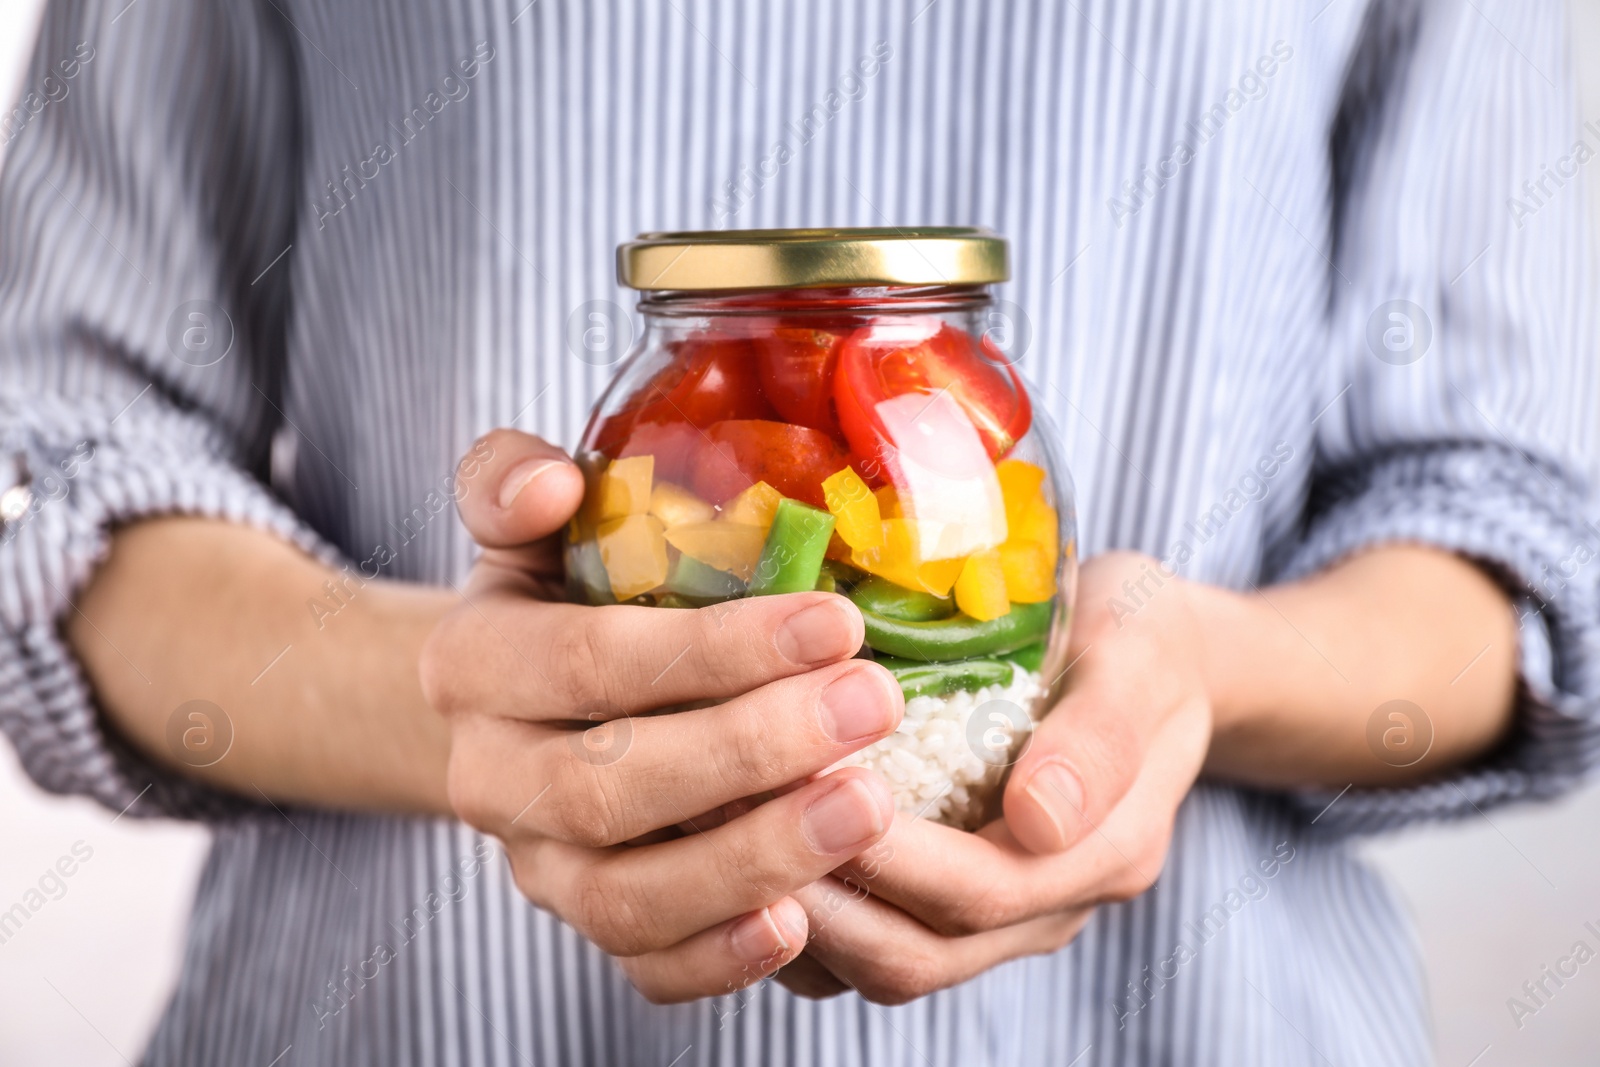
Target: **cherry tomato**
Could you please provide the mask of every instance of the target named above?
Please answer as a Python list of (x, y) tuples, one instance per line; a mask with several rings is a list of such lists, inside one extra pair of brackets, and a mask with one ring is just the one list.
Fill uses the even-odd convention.
[(767, 420), (731, 420), (715, 423), (707, 431), (694, 456), (689, 486), (702, 498), (720, 505), (757, 481), (764, 481), (784, 495), (824, 509), (826, 504), (820, 482), (849, 464), (844, 450), (824, 432), (802, 426)]
[(1011, 365), (985, 358), (968, 334), (950, 325), (935, 322), (899, 320), (860, 327), (842, 344), (832, 387), (840, 428), (859, 467), (877, 479), (884, 465), (892, 463), (893, 443), (885, 439), (883, 424), (874, 412), (880, 402), (906, 394), (948, 394), (972, 423), (992, 461), (1007, 454), (1031, 425), (1031, 404)]
[(592, 447), (616, 459), (638, 427), (649, 424), (685, 424), (701, 429), (726, 419), (761, 419), (773, 414), (761, 391), (755, 350), (748, 339), (708, 335), (674, 343), (671, 361), (658, 376), (628, 399), (622, 410), (605, 420), (595, 434)]
[(839, 431), (834, 411), (831, 384), (839, 350), (847, 332), (796, 323), (792, 319), (789, 324), (776, 326), (767, 334), (756, 339), (760, 379), (768, 400), (784, 420), (837, 435)]

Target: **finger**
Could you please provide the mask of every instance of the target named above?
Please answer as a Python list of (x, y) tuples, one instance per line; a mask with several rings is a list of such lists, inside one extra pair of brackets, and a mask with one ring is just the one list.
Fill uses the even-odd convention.
[(1098, 904), (1100, 880), (1114, 867), (1115, 851), (1103, 840), (1087, 841), (1067, 853), (1039, 856), (1022, 847), (999, 820), (974, 835), (929, 821), (900, 815), (879, 845), (841, 866), (836, 873), (880, 901), (894, 906), (941, 935), (964, 936), (1012, 925), (1070, 906)]
[(458, 508), (464, 525), (477, 543), (486, 548), (511, 548), (534, 541), (560, 529), (576, 512), (584, 494), (583, 474), (564, 451), (534, 436), (510, 429), (497, 429), (480, 438), (462, 460), (457, 472)]
[(1098, 871), (1082, 861), (1089, 845), (1063, 855), (1038, 856), (1021, 847), (999, 821), (974, 834), (900, 814), (888, 834), (876, 847), (841, 866), (836, 873), (881, 901), (898, 908), (942, 935), (963, 936), (1014, 924), (1053, 910), (1090, 888), (1086, 881)]
[(1145, 689), (1145, 680), (1089, 667), (1062, 701), (1037, 725), (1027, 750), (1014, 767), (1003, 797), (1005, 819), (1018, 840), (1035, 853), (1062, 852), (1093, 832), (1131, 787), (1143, 765), (1148, 734), (1159, 722), (1151, 695)]
[(1137, 781), (1103, 823), (1065, 852), (1037, 854), (1024, 847), (1001, 819), (970, 835), (926, 820), (900, 817), (879, 845), (840, 868), (881, 900), (892, 904), (943, 934), (964, 935), (1013, 925), (1069, 907), (1083, 907), (1130, 899), (1149, 889), (1162, 870), (1174, 816), (1203, 757), (1191, 721), (1178, 716), (1163, 726), (1152, 740)]
[[(856, 662), (781, 681), (733, 701), (700, 710), (614, 721), (583, 732), (561, 731), (490, 716), (465, 716), (454, 731), (448, 782), (455, 810), (472, 824), (503, 837), (538, 835), (589, 847), (617, 845), (664, 827), (688, 823), (691, 829), (712, 829), (721, 816), (695, 821), (723, 806), (819, 772), (895, 730), (903, 710), (903, 699), (891, 676), (876, 664)], [(551, 802), (532, 804), (532, 798), (548, 791)]]
[(632, 983), (646, 998), (659, 1005), (733, 993), (763, 979), (793, 959), (804, 948), (806, 933), (805, 910), (795, 901), (787, 897), (759, 911), (698, 934), (669, 949), (619, 961)]
[[(713, 707), (669, 715), (634, 718), (600, 728), (600, 732), (631, 733), (627, 754), (611, 762), (574, 757), (574, 737), (543, 749), (557, 761), (548, 770), (559, 796), (586, 799), (607, 821), (604, 840), (578, 839), (584, 844), (615, 844), (650, 830), (677, 824), (708, 830), (728, 820), (718, 809), (810, 777), (894, 732), (903, 716), (903, 697), (891, 675), (875, 664), (855, 662), (776, 682), (753, 693)], [(540, 812), (533, 825), (558, 838), (590, 829), (570, 819), (578, 810), (570, 807), (565, 821), (553, 809)]]
[(812, 999), (826, 999), (848, 991), (850, 987), (846, 985), (830, 972), (814, 957), (806, 953), (802, 953), (782, 967), (773, 977), (793, 994)]
[(869, 897), (859, 898), (840, 880), (830, 877), (796, 892), (795, 897), (806, 909), (811, 935), (806, 951), (832, 974), (867, 999), (880, 1004), (902, 1004), (965, 981), (1007, 960), (1056, 951), (1077, 936), (1093, 909), (1076, 909), (1042, 917), (1025, 923), (967, 937), (945, 938), (897, 909)]
[(430, 639), (430, 661), (445, 666), (430, 673), (429, 699), (444, 712), (463, 710), (528, 719), (605, 719), (689, 703), (732, 698), (773, 681), (852, 658), (860, 648), (864, 632), (860, 613), (847, 599), (827, 592), (746, 598), (690, 611), (616, 605), (600, 607), (548, 603), (510, 595), (471, 596), (471, 610), (450, 615)]
[(538, 874), (530, 888), (536, 903), (555, 911), (611, 956), (630, 957), (663, 950), (705, 929), (769, 905), (825, 875), (847, 857), (874, 843), (886, 832), (893, 815), (893, 800), (883, 780), (863, 771), (845, 769), (716, 829), (649, 846), (600, 851), (552, 841), (533, 845), (527, 866)]

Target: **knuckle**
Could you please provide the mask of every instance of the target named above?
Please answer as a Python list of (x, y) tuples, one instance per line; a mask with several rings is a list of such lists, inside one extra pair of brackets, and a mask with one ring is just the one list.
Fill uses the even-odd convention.
[(737, 904), (740, 910), (749, 910), (770, 905), (783, 897), (794, 887), (785, 864), (773, 862), (776, 850), (771, 848), (770, 839), (758, 840), (747, 834), (734, 834), (719, 842), (718, 853), (719, 872), (729, 900)]
[(785, 760), (771, 748), (771, 740), (777, 735), (768, 719), (763, 727), (764, 713), (747, 700), (730, 713), (724, 729), (720, 730), (709, 750), (717, 780), (738, 792), (754, 792), (785, 781)]
[[(596, 623), (587, 620), (571, 620), (569, 624), (554, 628), (548, 635), (546, 658), (553, 684), (561, 691), (557, 694), (574, 706), (592, 699), (606, 675), (602, 668), (615, 669), (615, 664), (607, 665)], [(604, 613), (605, 609), (600, 607), (595, 614)]]
[(703, 689), (719, 693), (748, 687), (747, 661), (740, 655), (729, 655), (720, 645), (697, 638), (693, 646), (693, 670)]
[(602, 848), (620, 843), (629, 836), (622, 829), (622, 807), (613, 784), (614, 775), (605, 773), (606, 768), (594, 768), (572, 759), (563, 760), (563, 776), (567, 779), (549, 816), (552, 823), (551, 832), (558, 838), (571, 844), (589, 848)]
[(542, 842), (533, 840), (508, 847), (506, 853), (513, 882), (520, 893), (533, 905), (554, 912), (558, 911), (551, 899), (549, 879), (539, 876), (542, 870), (541, 857)]
[(434, 711), (448, 716), (460, 708), (463, 696), (460, 673), (454, 666), (461, 661), (452, 651), (455, 641), (456, 625), (453, 612), (439, 622), (424, 643), (419, 658), (419, 680), (425, 700)]
[(696, 659), (695, 668), (721, 689), (745, 686), (749, 680), (751, 664), (764, 662), (762, 642), (745, 620), (740, 619), (741, 609), (748, 612), (747, 601), (726, 601), (696, 611), (696, 627), (691, 635)]
[(452, 810), (463, 822), (478, 829), (484, 829), (484, 821), (474, 776), (465, 772), (464, 761), (460, 756), (453, 752), (448, 761), (446, 786), (448, 802)]
[(939, 926), (940, 932), (952, 936), (969, 936), (994, 930), (1010, 925), (1017, 921), (1018, 905), (1009, 892), (990, 890), (973, 897), (968, 903), (945, 916)]
[(559, 840), (582, 847), (591, 848), (605, 847), (609, 839), (608, 825), (602, 814), (590, 804), (570, 802), (556, 810), (552, 822), (552, 832)]
[(458, 737), (453, 743), (447, 766), (446, 786), (448, 803), (461, 820), (474, 828), (488, 832), (493, 821), (492, 804), (484, 786), (485, 776), (474, 754), (475, 747), (470, 738)]
[(695, 612), (697, 625), (693, 636), (699, 659), (696, 666), (724, 690), (746, 690), (792, 672), (792, 667), (782, 658), (775, 641), (775, 631), (782, 616), (778, 605), (762, 602), (768, 599), (746, 597), (710, 605)]
[(573, 924), (598, 947), (609, 955), (621, 958), (635, 957), (666, 946), (658, 944), (649, 917), (652, 913), (646, 894), (632, 880), (618, 874), (615, 866), (604, 859), (591, 865), (574, 879), (572, 890), (574, 898), (570, 905)]
[(936, 960), (922, 952), (913, 951), (898, 954), (887, 960), (869, 982), (861, 987), (862, 994), (870, 1001), (887, 1006), (903, 1005), (942, 988), (943, 982), (943, 969)]

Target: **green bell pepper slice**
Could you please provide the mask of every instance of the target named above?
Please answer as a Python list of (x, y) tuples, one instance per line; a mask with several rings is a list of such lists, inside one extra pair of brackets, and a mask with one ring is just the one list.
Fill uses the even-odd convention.
[(865, 613), (869, 612), (882, 618), (905, 622), (925, 622), (947, 618), (954, 614), (956, 609), (952, 598), (940, 598), (924, 591), (908, 589), (881, 577), (871, 576), (856, 584), (849, 593), (850, 599)]
[(1000, 659), (980, 658), (933, 663), (889, 657), (878, 657), (877, 662), (889, 670), (898, 681), (907, 700), (920, 696), (941, 696), (960, 691), (973, 691), (996, 685), (1009, 685), (1014, 677), (1013, 665)]
[(993, 656), (1017, 650), (1040, 641), (1048, 630), (1054, 611), (1054, 600), (1031, 604), (1013, 604), (1007, 614), (993, 620), (979, 621), (963, 615), (931, 621), (906, 621), (885, 617), (856, 603), (862, 612), (867, 645), (876, 652), (911, 660), (935, 662)]
[(1037, 673), (1041, 670), (1045, 654), (1045, 645), (1043, 641), (1033, 643), (1003, 654), (1003, 657), (1030, 673)]
[(831, 514), (785, 496), (779, 503), (749, 587), (752, 596), (809, 591), (816, 587), (835, 522)]
[(665, 585), (666, 591), (693, 600), (709, 603), (742, 596), (746, 591), (746, 584), (733, 574), (712, 567), (687, 555), (680, 555), (670, 570)]

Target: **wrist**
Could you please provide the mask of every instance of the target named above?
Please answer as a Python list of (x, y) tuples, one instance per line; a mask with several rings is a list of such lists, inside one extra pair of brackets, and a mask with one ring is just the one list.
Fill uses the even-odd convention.
[(1306, 613), (1302, 586), (1280, 586), (1243, 592), (1212, 586), (1195, 586), (1197, 599), (1203, 601), (1201, 626), (1207, 684), (1213, 702), (1214, 730), (1205, 770), (1213, 776), (1258, 785), (1285, 786), (1311, 784), (1329, 777), (1319, 769), (1333, 757), (1336, 763), (1352, 749), (1344, 719), (1321, 713), (1330, 695), (1340, 708), (1349, 700), (1348, 682), (1319, 649), (1330, 644), (1323, 619)]
[(448, 724), (425, 700), (418, 672), (421, 650), (436, 624), (459, 599), (451, 590), (397, 581), (372, 581), (350, 603), (350, 638), (346, 648), (357, 676), (374, 677), (373, 693), (380, 689), (387, 697), (373, 724), (373, 768), (384, 780), (378, 788), (388, 795), (381, 806), (424, 814), (449, 815), (451, 811), (446, 792), (446, 772), (450, 743)]
[(1217, 586), (1195, 582), (1184, 582), (1182, 588), (1199, 631), (1202, 673), (1212, 710), (1214, 734), (1222, 738), (1244, 726), (1265, 712), (1261, 694), (1270, 669), (1259, 650), (1260, 614), (1262, 607), (1259, 598)]

